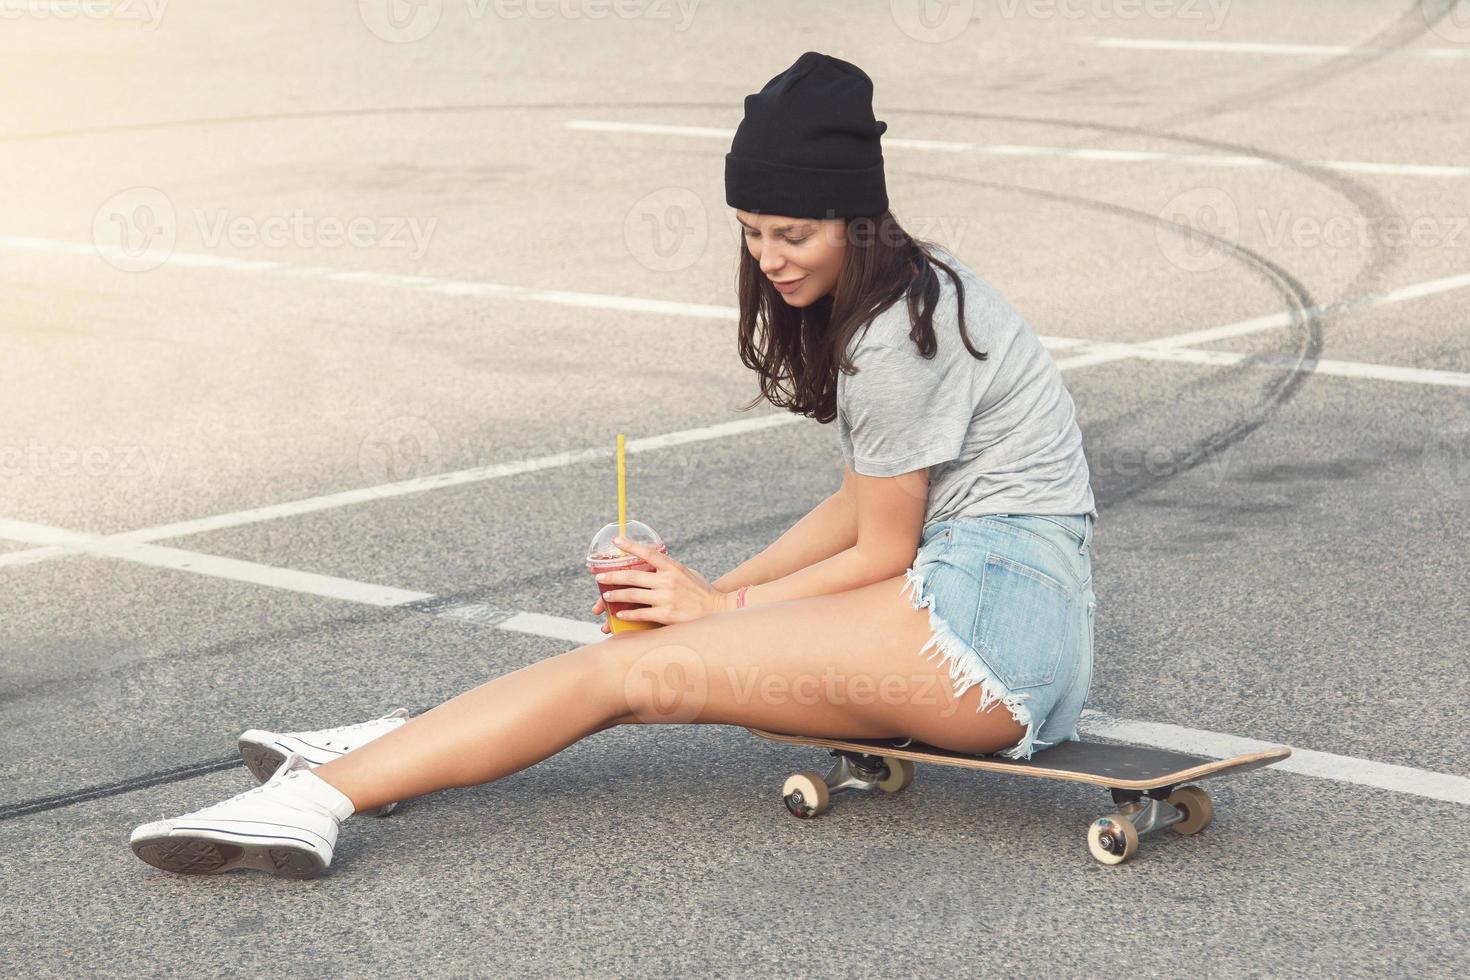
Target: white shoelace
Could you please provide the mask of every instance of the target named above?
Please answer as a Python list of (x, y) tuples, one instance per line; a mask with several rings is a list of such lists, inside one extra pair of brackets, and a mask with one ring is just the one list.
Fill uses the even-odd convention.
[(223, 801), (213, 804), (195, 812), (200, 814), (219, 809), (236, 802), (246, 797), (263, 793), (267, 790), (281, 786), (287, 778), (295, 772), (275, 777), (263, 784), (237, 794)]
[[(344, 741), (338, 741), (343, 732), (362, 729), (387, 724), (399, 717), (395, 712), (389, 715), (363, 722), (321, 730), (299, 733), (295, 736), (305, 740), (310, 739), (319, 742), (322, 748), (332, 749), (336, 745), (340, 745), (343, 752), (350, 751), (351, 746)], [(336, 733), (331, 737), (325, 737), (332, 733)]]

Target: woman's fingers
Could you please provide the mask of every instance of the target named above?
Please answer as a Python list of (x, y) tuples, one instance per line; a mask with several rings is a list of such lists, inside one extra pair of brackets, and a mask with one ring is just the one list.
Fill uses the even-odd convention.
[(630, 541), (622, 537), (614, 537), (614, 543), (625, 551), (638, 556), (642, 558), (656, 569), (674, 567), (676, 563), (672, 561), (667, 554), (644, 544)]
[(650, 603), (651, 589), (639, 588), (622, 589), (610, 590), (603, 594), (605, 598), (612, 601), (626, 602), (646, 605)]
[(613, 572), (600, 573), (597, 581), (604, 586), (612, 584), (647, 588), (657, 586), (660, 582), (657, 572), (627, 569)]

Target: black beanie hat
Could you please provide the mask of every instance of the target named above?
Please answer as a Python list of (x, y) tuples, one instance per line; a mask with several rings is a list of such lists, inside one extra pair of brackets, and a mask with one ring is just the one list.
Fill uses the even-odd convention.
[(787, 69), (770, 80), (760, 92), (744, 98), (745, 114), (726, 156), (726, 201), (731, 207), (751, 212), (820, 219), (876, 216), (888, 208), (880, 138), (887, 128), (886, 122), (875, 121), (872, 105), (873, 83), (867, 74), (851, 63), (809, 50)]

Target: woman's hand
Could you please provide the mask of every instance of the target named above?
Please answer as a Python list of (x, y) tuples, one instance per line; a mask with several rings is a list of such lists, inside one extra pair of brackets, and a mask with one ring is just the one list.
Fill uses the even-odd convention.
[[(594, 614), (605, 610), (604, 601), (644, 603), (643, 607), (624, 610), (617, 617), (625, 621), (649, 621), (665, 625), (696, 620), (710, 614), (733, 608), (733, 595), (719, 591), (701, 575), (662, 552), (619, 536), (613, 542), (628, 553), (638, 556), (653, 567), (655, 571), (631, 570), (603, 572), (596, 576), (597, 582), (630, 587), (606, 591), (594, 607)], [(610, 627), (604, 622), (602, 630), (610, 633)]]

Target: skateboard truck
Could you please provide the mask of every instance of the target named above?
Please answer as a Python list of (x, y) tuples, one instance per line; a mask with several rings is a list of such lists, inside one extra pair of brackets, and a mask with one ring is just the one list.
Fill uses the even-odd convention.
[(829, 754), (837, 760), (825, 776), (809, 770), (797, 773), (788, 778), (782, 792), (786, 807), (794, 815), (805, 820), (815, 817), (826, 809), (833, 793), (851, 790), (867, 791), (876, 790), (895, 794), (910, 785), (914, 775), (914, 766), (910, 760), (832, 749)]
[(1208, 795), (1201, 787), (1190, 785), (1143, 792), (1116, 789), (1111, 790), (1114, 803), (1120, 805), (1115, 813), (1095, 820), (1089, 828), (1088, 839), (1089, 849), (1095, 859), (1104, 864), (1118, 864), (1132, 856), (1137, 850), (1140, 838), (1172, 827), (1178, 835), (1187, 836), (1200, 832), (1212, 821), (1213, 809)]

